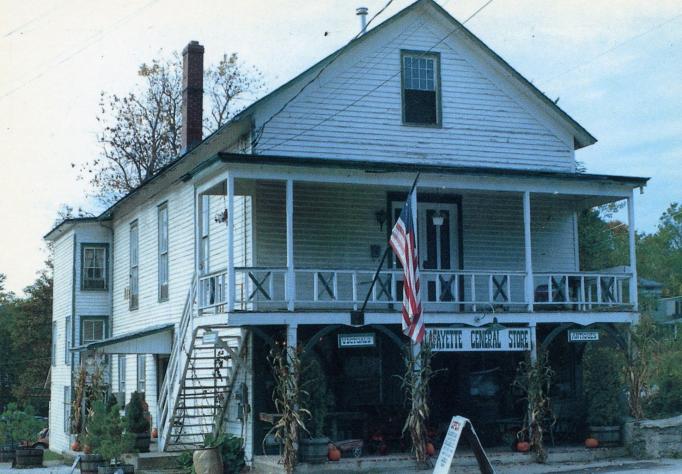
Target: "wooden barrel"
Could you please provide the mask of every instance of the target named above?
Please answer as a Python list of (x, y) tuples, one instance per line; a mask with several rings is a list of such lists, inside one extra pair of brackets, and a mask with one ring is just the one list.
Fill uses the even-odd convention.
[(14, 462), (15, 458), (15, 449), (13, 448), (7, 447), (4, 447), (0, 448), (0, 462), (8, 463), (9, 462)]
[(98, 454), (82, 454), (81, 457), (80, 466), (81, 474), (97, 474), (99, 466), (105, 464), (102, 456)]
[(15, 461), (16, 459), (15, 465), (17, 468), (28, 467), (42, 467), (43, 459), (43, 449), (27, 448), (16, 448)]

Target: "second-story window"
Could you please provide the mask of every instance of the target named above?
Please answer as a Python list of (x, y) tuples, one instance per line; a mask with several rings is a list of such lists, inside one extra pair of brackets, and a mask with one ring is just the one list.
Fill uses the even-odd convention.
[(201, 225), (200, 229), (201, 235), (200, 262), (200, 270), (207, 274), (209, 270), (209, 247), (210, 205), (210, 200), (208, 195), (203, 195), (201, 198)]
[(158, 207), (158, 301), (167, 301), (169, 296), (169, 271), (168, 216), (168, 209), (167, 202)]
[(422, 52), (402, 52), (402, 89), (403, 111), (403, 123), (417, 125), (440, 125), (441, 121), (440, 114), (439, 56), (438, 54)]
[(129, 290), (130, 294), (129, 305), (129, 310), (134, 310), (138, 308), (139, 302), (139, 233), (137, 220), (130, 224), (129, 249), (129, 259), (130, 263), (129, 274)]
[(106, 245), (100, 244), (83, 244), (82, 249), (81, 274), (81, 288), (84, 290), (107, 290), (107, 249)]

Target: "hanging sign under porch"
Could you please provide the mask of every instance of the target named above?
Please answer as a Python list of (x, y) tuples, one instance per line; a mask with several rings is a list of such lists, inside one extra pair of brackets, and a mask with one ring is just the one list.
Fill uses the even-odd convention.
[(430, 342), (432, 351), (437, 352), (480, 351), (531, 351), (531, 335), (530, 328), (507, 328), (503, 329), (430, 327), (426, 329), (426, 340)]
[(341, 348), (375, 347), (375, 333), (356, 333), (354, 334), (338, 334), (338, 347)]
[(599, 341), (599, 330), (568, 330), (568, 342), (582, 342)]

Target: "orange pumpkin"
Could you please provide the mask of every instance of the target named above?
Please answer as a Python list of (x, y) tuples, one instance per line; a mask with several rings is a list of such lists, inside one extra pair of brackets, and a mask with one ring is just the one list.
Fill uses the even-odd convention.
[(83, 447), (83, 453), (86, 454), (91, 454), (92, 452), (92, 451), (91, 447), (87, 444), (86, 443)]
[(595, 438), (590, 437), (585, 440), (585, 445), (586, 447), (591, 449), (596, 448), (599, 446), (599, 441)]
[(529, 442), (525, 441), (518, 441), (516, 445), (516, 450), (523, 453), (527, 452), (530, 450), (530, 446)]
[(431, 442), (427, 442), (425, 447), (426, 453), (429, 456), (434, 456), (436, 451), (434, 446)]
[(77, 452), (81, 450), (81, 448), (80, 444), (78, 440), (76, 440), (71, 443), (71, 450)]
[(155, 426), (152, 430), (151, 434), (151, 438), (153, 439), (157, 439), (158, 437), (158, 430)]
[(328, 454), (328, 459), (331, 461), (339, 461), (341, 457), (341, 453), (339, 449), (335, 446), (332, 444), (329, 445)]

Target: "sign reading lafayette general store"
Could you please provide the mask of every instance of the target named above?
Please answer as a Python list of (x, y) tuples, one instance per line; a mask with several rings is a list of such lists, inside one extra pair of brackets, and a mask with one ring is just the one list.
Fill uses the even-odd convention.
[(432, 351), (437, 352), (476, 351), (531, 351), (531, 336), (529, 328), (510, 328), (502, 329), (472, 328), (444, 328), (432, 327), (426, 329), (426, 339), (431, 345)]

